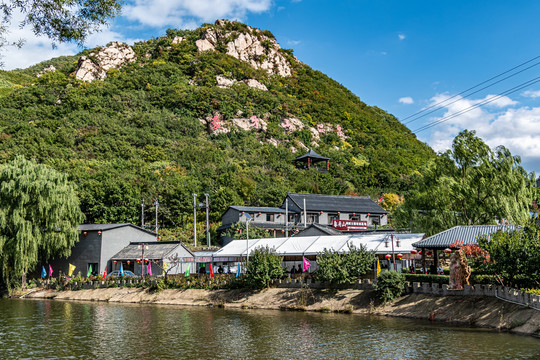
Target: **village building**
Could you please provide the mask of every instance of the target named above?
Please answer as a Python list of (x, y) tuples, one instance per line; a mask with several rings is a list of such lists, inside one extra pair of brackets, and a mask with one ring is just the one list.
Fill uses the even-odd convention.
[(364, 231), (387, 225), (387, 211), (368, 197), (327, 195), (315, 194), (289, 193), (280, 207), (264, 207), (230, 206), (222, 216), (222, 224), (217, 230), (222, 234), (221, 241), (225, 246), (233, 237), (223, 235), (224, 232), (239, 223), (246, 223), (249, 219), (249, 226), (264, 228), (268, 233), (268, 237), (286, 237), (298, 233), (312, 225), (319, 225), (318, 230), (326, 229), (327, 234), (346, 233)]
[(113, 271), (120, 269), (120, 264), (122, 264), (122, 269), (131, 271), (136, 275), (161, 275), (165, 270), (169, 274), (175, 274), (184, 273), (188, 267), (195, 269), (195, 256), (181, 241), (153, 241), (151, 242), (132, 242), (110, 258)]
[(424, 238), (425, 234), (421, 233), (414, 234), (406, 233), (375, 233), (345, 235), (293, 237), (279, 238), (246, 239), (234, 240), (213, 254), (213, 263), (238, 263), (247, 261), (247, 254), (251, 254), (258, 248), (268, 247), (276, 254), (283, 257), (283, 265), (288, 271), (301, 265), (304, 257), (311, 262), (310, 273), (316, 272), (318, 268), (317, 257), (327, 249), (341, 253), (348, 253), (351, 246), (358, 248), (363, 245), (367, 250), (373, 251), (379, 260), (382, 269), (394, 269), (398, 271), (415, 266), (418, 259), (413, 243), (417, 242)]
[[(294, 159), (293, 162), (297, 168), (308, 170), (313, 169), (326, 174), (329, 170), (329, 164), (330, 158), (325, 157), (318, 154), (310, 148), (307, 153), (299, 157)], [(322, 162), (326, 166), (322, 166), (317, 164)]]

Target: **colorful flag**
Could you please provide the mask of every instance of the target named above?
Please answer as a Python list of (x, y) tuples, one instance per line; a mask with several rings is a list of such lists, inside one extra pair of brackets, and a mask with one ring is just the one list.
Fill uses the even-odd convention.
[(379, 259), (377, 259), (377, 266), (376, 275), (378, 276), (380, 274), (381, 270), (380, 263), (379, 264)]
[(69, 264), (68, 276), (70, 277), (72, 276), (74, 271), (76, 267), (75, 265)]
[(304, 257), (303, 258), (303, 266), (304, 272), (307, 272), (309, 267), (311, 267), (311, 265), (309, 261)]
[(92, 265), (90, 264), (88, 268), (87, 275), (87, 277), (90, 277), (92, 274)]
[(49, 263), (49, 277), (52, 277), (53, 273), (53, 269), (51, 265)]
[(151, 260), (150, 262), (149, 260), (147, 270), (147, 274), (150, 276), (152, 276), (151, 264)]
[(188, 264), (188, 266), (185, 272), (185, 277), (189, 277), (190, 275), (190, 264)]
[(239, 277), (241, 273), (241, 263), (238, 263), (236, 275), (236, 277)]
[(213, 267), (212, 263), (210, 263), (210, 277), (213, 278), (214, 276)]
[(104, 272), (102, 277), (103, 279), (106, 278), (107, 274), (107, 266), (105, 266)]
[(41, 278), (45, 278), (46, 276), (46, 271), (43, 265), (42, 268)]
[(124, 276), (123, 263), (121, 262), (119, 273), (119, 275), (123, 277)]

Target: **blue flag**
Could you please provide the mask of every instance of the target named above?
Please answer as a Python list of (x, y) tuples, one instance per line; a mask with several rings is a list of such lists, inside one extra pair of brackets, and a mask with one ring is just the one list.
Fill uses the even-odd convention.
[(122, 262), (120, 267), (119, 274), (119, 275), (123, 277), (124, 275), (123, 265)]
[(41, 278), (45, 278), (47, 274), (44, 266), (42, 266)]
[(241, 263), (238, 263), (236, 275), (236, 277), (239, 277), (241, 272)]

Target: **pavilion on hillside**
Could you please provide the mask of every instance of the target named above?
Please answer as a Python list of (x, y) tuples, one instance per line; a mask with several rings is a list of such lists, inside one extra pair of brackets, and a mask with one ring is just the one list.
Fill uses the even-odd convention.
[[(329, 172), (329, 162), (330, 158), (325, 157), (318, 154), (314, 151), (311, 148), (307, 153), (293, 160), (297, 168), (309, 169), (313, 168), (321, 172)], [(326, 167), (319, 167), (314, 164), (324, 161), (326, 162)]]

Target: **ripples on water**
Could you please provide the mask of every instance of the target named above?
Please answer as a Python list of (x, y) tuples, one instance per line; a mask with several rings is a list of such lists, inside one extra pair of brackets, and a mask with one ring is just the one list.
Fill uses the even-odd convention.
[(16, 300), (0, 299), (0, 359), (254, 359), (461, 359), (540, 359), (540, 339), (476, 329), (451, 327), (420, 321), (390, 318), (374, 318), (351, 315), (288, 312), (255, 310), (241, 310), (144, 305), (126, 305), (102, 303), (67, 302), (40, 300)]

